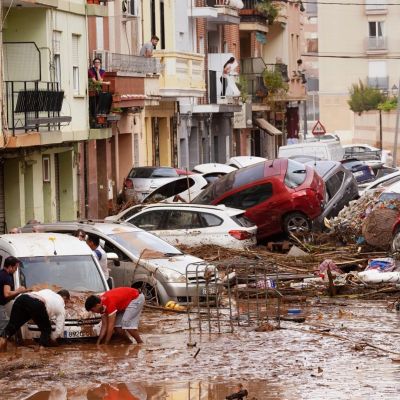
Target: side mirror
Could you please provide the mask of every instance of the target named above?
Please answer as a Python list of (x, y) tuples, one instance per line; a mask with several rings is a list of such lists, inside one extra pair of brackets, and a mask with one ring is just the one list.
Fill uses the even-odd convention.
[(116, 253), (110, 252), (111, 253), (107, 253), (107, 260), (112, 260), (115, 266), (120, 266), (120, 263), (118, 255)]

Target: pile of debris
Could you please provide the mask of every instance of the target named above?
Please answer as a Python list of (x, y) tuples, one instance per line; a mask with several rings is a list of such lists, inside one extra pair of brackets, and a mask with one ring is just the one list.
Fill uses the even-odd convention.
[(344, 243), (354, 243), (359, 245), (366, 243), (378, 249), (384, 250), (389, 249), (392, 238), (392, 228), (399, 216), (400, 210), (400, 201), (396, 199), (385, 200), (385, 201), (380, 200), (381, 192), (377, 191), (376, 192), (364, 194), (360, 199), (352, 201), (349, 205), (340, 211), (338, 215), (328, 222), (333, 234), (336, 238)]

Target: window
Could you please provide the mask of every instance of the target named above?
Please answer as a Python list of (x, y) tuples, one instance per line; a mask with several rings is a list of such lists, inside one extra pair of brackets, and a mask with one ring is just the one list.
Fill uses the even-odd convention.
[(383, 22), (381, 21), (369, 21), (369, 37), (382, 37), (383, 35)]
[(168, 221), (166, 225), (166, 229), (188, 229), (201, 228), (203, 227), (201, 221), (200, 217), (198, 212), (187, 211), (179, 210), (173, 210), (169, 212)]
[(385, 10), (387, 7), (386, 2), (387, 4), (387, 0), (366, 0), (366, 9), (369, 10)]
[(150, 211), (137, 216), (135, 216), (128, 221), (131, 223), (142, 229), (149, 231), (162, 229), (162, 223), (168, 211), (156, 210)]
[(343, 181), (344, 176), (344, 172), (343, 171), (339, 171), (339, 172), (335, 174), (326, 181), (326, 189), (328, 197), (327, 201), (328, 201), (339, 191)]
[(42, 157), (42, 168), (43, 182), (49, 182), (51, 181), (50, 168), (50, 157), (47, 155)]
[(203, 221), (204, 226), (209, 227), (218, 226), (222, 224), (223, 222), (224, 221), (220, 218), (212, 214), (206, 213), (201, 213), (201, 217)]
[(218, 203), (227, 205), (225, 206), (241, 209), (247, 209), (255, 206), (265, 201), (272, 196), (273, 192), (273, 188), (272, 184), (268, 182), (268, 183), (261, 184), (245, 189), (223, 199), (223, 200)]
[(73, 79), (73, 90), (75, 94), (79, 94), (80, 87), (79, 80), (79, 39), (80, 39), (79, 35), (72, 34), (72, 57)]
[(104, 32), (103, 21), (103, 17), (96, 17), (96, 38), (97, 44), (96, 49), (99, 50), (103, 50), (104, 48)]
[(302, 164), (298, 162), (292, 160), (288, 160), (288, 164), (287, 171), (285, 177), (285, 185), (290, 188), (295, 188), (299, 186), (305, 181), (306, 177), (306, 167)]
[(120, 261), (130, 261), (129, 257), (122, 251), (114, 245), (108, 241), (104, 240), (104, 245), (103, 247), (105, 252), (108, 253), (116, 253)]
[(388, 81), (387, 66), (386, 61), (369, 61), (368, 66), (368, 86), (375, 87), (379, 89), (388, 89)]
[(61, 85), (61, 60), (60, 56), (61, 38), (61, 32), (59, 31), (53, 31), (53, 63), (54, 81)]

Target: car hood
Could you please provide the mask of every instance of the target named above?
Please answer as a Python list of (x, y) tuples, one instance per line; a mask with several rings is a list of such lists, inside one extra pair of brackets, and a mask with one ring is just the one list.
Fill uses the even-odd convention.
[(210, 265), (205, 261), (201, 259), (187, 254), (182, 255), (174, 256), (167, 258), (154, 259), (146, 260), (146, 264), (154, 268), (168, 268), (175, 271), (185, 275), (187, 270), (192, 273), (196, 273), (196, 269), (199, 273), (204, 272), (207, 266), (211, 267), (215, 269), (215, 267)]
[(99, 315), (91, 312), (86, 311), (85, 306), (85, 302), (88, 296), (89, 296), (95, 293), (91, 292), (74, 292), (70, 291), (71, 299), (66, 305), (65, 310), (66, 308), (66, 320), (74, 320), (78, 319), (79, 320), (95, 318), (99, 318)]

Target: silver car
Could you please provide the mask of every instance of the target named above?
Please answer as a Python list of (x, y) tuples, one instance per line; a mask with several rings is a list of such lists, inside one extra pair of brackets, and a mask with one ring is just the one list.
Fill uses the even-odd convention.
[[(145, 294), (147, 303), (164, 304), (171, 300), (180, 303), (202, 302), (208, 298), (217, 280), (217, 271), (215, 267), (196, 257), (186, 254), (154, 235), (127, 223), (77, 222), (58, 222), (60, 223), (40, 224), (41, 230), (48, 232), (54, 232), (74, 234), (79, 229), (99, 237), (101, 245), (107, 254), (110, 273), (116, 287), (125, 286), (138, 288)], [(28, 225), (23, 228), (24, 232), (32, 231), (33, 226)]]

